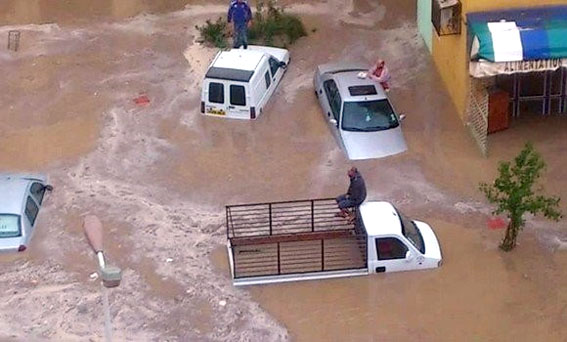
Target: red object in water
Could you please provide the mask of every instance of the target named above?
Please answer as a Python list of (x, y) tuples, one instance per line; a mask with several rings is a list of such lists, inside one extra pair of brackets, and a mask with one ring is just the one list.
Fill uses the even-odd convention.
[(493, 217), (488, 220), (488, 228), (492, 230), (497, 230), (506, 228), (507, 224), (507, 222), (505, 219), (498, 217)]
[(147, 95), (141, 95), (133, 100), (136, 105), (146, 105), (150, 103), (150, 100)]

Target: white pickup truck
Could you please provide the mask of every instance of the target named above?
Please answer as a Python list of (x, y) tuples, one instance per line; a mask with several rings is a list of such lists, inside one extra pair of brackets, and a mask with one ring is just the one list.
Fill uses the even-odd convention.
[(428, 224), (406, 218), (391, 203), (378, 201), (365, 202), (360, 206), (355, 222), (349, 223), (346, 219), (334, 216), (338, 210), (334, 199), (318, 199), (312, 200), (236, 205), (226, 207), (228, 254), (232, 278), (234, 286), (263, 284), (366, 275), (375, 273), (427, 269), (439, 267), (442, 262), (441, 249), (436, 235)]

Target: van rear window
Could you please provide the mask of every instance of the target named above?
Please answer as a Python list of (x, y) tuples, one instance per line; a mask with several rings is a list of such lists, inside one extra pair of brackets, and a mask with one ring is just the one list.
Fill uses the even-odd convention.
[(245, 90), (244, 86), (238, 85), (230, 85), (230, 105), (246, 106), (246, 103)]
[(209, 83), (209, 96), (208, 101), (211, 103), (224, 103), (224, 85), (221, 83), (210, 82), (212, 83)]

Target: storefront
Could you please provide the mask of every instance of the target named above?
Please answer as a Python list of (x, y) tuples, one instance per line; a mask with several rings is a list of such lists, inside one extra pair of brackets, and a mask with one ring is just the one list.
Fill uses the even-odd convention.
[(467, 14), (469, 65), (469, 73), (471, 88), (466, 110), (465, 121), (469, 126), (483, 153), (487, 153), (487, 135), (508, 128), (510, 119), (516, 119), (523, 115), (547, 115), (567, 113), (567, 6), (548, 7), (472, 13)]
[[(556, 115), (567, 113), (567, 6), (565, 0), (542, 0), (535, 2), (531, 0), (432, 0), (431, 9), (432, 32), (431, 49), (432, 57), (455, 106), (456, 111), (473, 135), (483, 154), (487, 153), (488, 134), (507, 128), (515, 120), (531, 115)], [(418, 23), (423, 22), (423, 13), (418, 11)], [(420, 28), (423, 38), (427, 39)]]

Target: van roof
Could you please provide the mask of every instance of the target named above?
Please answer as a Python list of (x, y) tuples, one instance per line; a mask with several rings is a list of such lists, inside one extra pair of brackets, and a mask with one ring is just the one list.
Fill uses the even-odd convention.
[(264, 52), (256, 50), (242, 49), (232, 49), (228, 51), (221, 51), (217, 57), (214, 61), (211, 67), (221, 68), (250, 71), (254, 71), (264, 55)]
[(264, 54), (262, 51), (245, 49), (230, 49), (232, 50), (219, 52), (212, 63), (205, 76), (207, 78), (228, 80), (235, 81), (248, 82), (253, 75)]

